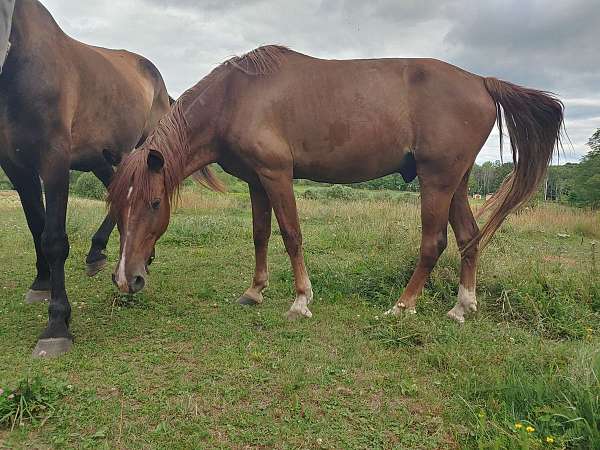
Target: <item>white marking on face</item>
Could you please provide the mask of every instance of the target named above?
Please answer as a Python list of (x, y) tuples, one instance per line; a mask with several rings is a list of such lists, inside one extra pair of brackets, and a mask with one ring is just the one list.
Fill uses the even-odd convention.
[[(126, 231), (125, 236), (121, 258), (120, 259), (116, 277), (117, 283), (120, 289), (125, 290), (127, 287), (127, 282), (125, 274), (126, 253), (127, 249), (127, 240), (129, 236), (129, 229), (128, 224), (130, 216), (131, 211), (131, 207), (129, 204), (127, 211), (126, 218), (124, 226)], [(134, 186), (130, 186), (128, 192), (127, 196), (127, 200), (129, 200)]]

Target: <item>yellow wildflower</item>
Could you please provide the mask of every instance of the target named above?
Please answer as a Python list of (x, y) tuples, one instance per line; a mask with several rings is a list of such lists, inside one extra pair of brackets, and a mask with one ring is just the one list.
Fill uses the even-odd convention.
[(518, 430), (522, 428), (522, 424), (521, 423), (517, 423), (513, 426), (516, 427), (514, 428)]
[(535, 431), (535, 428), (531, 426), (527, 426), (526, 431), (529, 433), (531, 433)]
[(554, 438), (551, 436), (547, 436), (546, 438), (546, 442), (552, 444), (550, 443), (554, 443)]

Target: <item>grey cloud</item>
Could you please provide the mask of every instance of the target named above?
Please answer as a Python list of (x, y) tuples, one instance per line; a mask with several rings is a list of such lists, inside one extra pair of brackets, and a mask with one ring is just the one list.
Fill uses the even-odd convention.
[[(586, 152), (586, 140), (600, 124), (600, 49), (596, 38), (600, 27), (600, 11), (595, 0), (566, 0), (559, 2), (545, 2), (538, 0), (483, 0), (475, 2), (459, 0), (382, 0), (369, 2), (354, 0), (139, 0), (96, 0), (92, 10), (87, 2), (76, 0), (43, 0), (63, 28), (76, 38), (99, 45), (136, 51), (152, 59), (162, 72), (170, 91), (177, 95), (196, 82), (216, 65), (232, 55), (242, 53), (262, 44), (279, 43), (305, 53), (324, 58), (399, 57), (437, 57), (482, 75), (495, 76), (527, 86), (555, 91), (566, 101), (567, 123), (573, 146), (571, 159), (576, 159)], [(480, 160), (499, 158), (497, 136), (492, 136), (481, 153)]]

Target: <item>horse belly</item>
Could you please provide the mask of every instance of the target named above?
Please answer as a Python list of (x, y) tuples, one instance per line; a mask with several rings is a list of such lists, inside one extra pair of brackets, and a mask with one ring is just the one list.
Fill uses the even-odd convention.
[(381, 177), (401, 170), (406, 155), (412, 151), (410, 131), (403, 121), (381, 118), (373, 120), (342, 120), (332, 121), (317, 133), (307, 130), (303, 137), (294, 148), (294, 170), (295, 176), (321, 182), (338, 183), (359, 182)]

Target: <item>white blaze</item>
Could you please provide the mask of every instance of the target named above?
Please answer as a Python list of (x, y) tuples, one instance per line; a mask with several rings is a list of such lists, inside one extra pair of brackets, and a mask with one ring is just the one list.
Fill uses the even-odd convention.
[[(130, 215), (131, 210), (131, 206), (129, 204), (127, 211), (126, 220), (124, 225), (126, 230), (121, 257), (120, 259), (116, 278), (118, 286), (122, 289), (127, 286), (127, 281), (125, 275), (125, 265), (126, 257), (127, 241), (129, 234), (129, 230), (128, 223)], [(127, 200), (130, 199), (133, 188), (133, 186), (130, 186), (127, 195)]]

